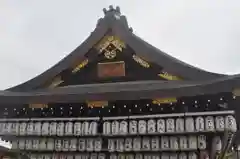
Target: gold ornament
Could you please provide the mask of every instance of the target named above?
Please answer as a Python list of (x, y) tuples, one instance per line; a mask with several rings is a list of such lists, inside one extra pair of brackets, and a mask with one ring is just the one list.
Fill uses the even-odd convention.
[(150, 67), (150, 64), (136, 55), (133, 55), (132, 58), (143, 67), (148, 68)]
[(75, 73), (79, 71), (87, 65), (89, 61), (87, 60), (89, 59), (86, 59), (83, 61), (72, 70), (72, 73)]
[(104, 56), (108, 59), (112, 59), (116, 57), (117, 50), (119, 52), (122, 52), (124, 47), (126, 47), (123, 41), (121, 41), (118, 37), (114, 36), (105, 36), (96, 46), (96, 47), (100, 53), (104, 53)]
[(110, 51), (106, 50), (104, 54), (104, 56), (108, 59), (112, 59), (116, 57), (116, 51), (114, 50)]
[(152, 102), (154, 104), (162, 104), (175, 103), (177, 102), (177, 99), (173, 97), (171, 98), (163, 98), (153, 99)]
[(170, 80), (181, 80), (179, 77), (172, 75), (166, 72), (161, 72), (163, 73), (160, 73), (157, 75), (165, 79)]
[(64, 82), (61, 77), (62, 76), (57, 76), (57, 78), (56, 76), (48, 87), (49, 88), (54, 88), (58, 86), (59, 85)]

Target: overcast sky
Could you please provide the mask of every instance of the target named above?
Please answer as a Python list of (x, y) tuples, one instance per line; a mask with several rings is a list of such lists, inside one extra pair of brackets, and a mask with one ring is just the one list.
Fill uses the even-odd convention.
[(127, 16), (129, 24), (133, 29), (136, 34), (155, 46), (175, 57), (176, 57), (190, 64), (212, 72), (233, 74), (234, 73), (240, 73), (240, 0), (86, 0), (0, 0), (0, 68), (1, 76), (0, 89), (5, 89), (9, 87), (23, 82), (41, 73), (56, 63), (71, 52), (74, 49), (86, 38), (95, 27), (98, 18), (103, 16), (102, 8), (109, 6), (111, 4), (120, 6), (122, 14)]

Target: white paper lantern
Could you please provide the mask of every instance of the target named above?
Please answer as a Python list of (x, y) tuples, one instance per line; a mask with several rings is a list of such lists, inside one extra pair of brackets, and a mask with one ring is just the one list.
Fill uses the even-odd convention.
[(100, 138), (98, 138), (94, 140), (94, 151), (101, 151), (102, 147), (102, 139)]
[(12, 135), (18, 135), (19, 133), (19, 123), (12, 123), (11, 132)]
[(90, 138), (88, 140), (87, 138), (86, 145), (86, 150), (89, 151), (93, 151), (94, 147), (94, 139)]
[(162, 153), (161, 155), (161, 159), (169, 159), (169, 157), (170, 157), (168, 153)]
[(187, 159), (187, 154), (183, 152), (182, 151), (179, 155), (179, 159)]
[(50, 134), (49, 128), (50, 129), (51, 129), (53, 128), (50, 128), (49, 123), (50, 122), (44, 122), (42, 125), (41, 130), (41, 134), (44, 136), (46, 136)]
[(215, 151), (220, 152), (222, 148), (222, 142), (220, 137), (219, 136), (215, 136), (213, 139), (213, 150), (217, 150)]
[(106, 155), (103, 153), (99, 153), (98, 155), (98, 159), (106, 159)]
[(206, 136), (204, 135), (199, 135), (198, 138), (198, 149), (200, 149), (201, 150), (206, 149)]
[(118, 159), (125, 159), (125, 154), (119, 154), (118, 157)]
[(146, 134), (147, 130), (147, 125), (145, 120), (139, 120), (138, 125), (138, 133), (141, 134)]
[(83, 136), (89, 135), (89, 125), (90, 125), (88, 121), (84, 121), (81, 126), (81, 130), (82, 128), (81, 133)]
[(62, 140), (58, 139), (53, 142), (55, 142), (55, 146), (54, 146), (56, 151), (61, 151), (62, 149)]
[(152, 156), (149, 154), (144, 154), (144, 159), (152, 159)]
[(177, 153), (170, 153), (169, 159), (178, 159), (178, 157)]
[(126, 159), (134, 159), (134, 155), (132, 154), (127, 154), (126, 157)]
[(33, 123), (33, 134), (36, 135), (41, 135), (42, 131), (41, 133), (41, 126), (42, 128), (41, 122), (37, 122)]
[(200, 132), (198, 131), (204, 131), (205, 129), (205, 125), (204, 118), (200, 116), (196, 118), (195, 121), (195, 125), (196, 131)]
[(122, 121), (120, 122), (119, 133), (122, 135), (126, 135), (128, 132), (128, 125), (127, 121)]
[(215, 119), (216, 130), (219, 131), (224, 131), (225, 125), (225, 120), (223, 116), (217, 116)]
[(194, 120), (192, 117), (187, 117), (185, 120), (185, 130), (188, 132), (194, 132), (195, 131), (195, 127)]
[(11, 142), (12, 146), (13, 151), (14, 150), (18, 149), (18, 141), (16, 140), (14, 140)]
[(33, 129), (34, 126), (33, 122), (29, 122), (27, 125), (27, 135), (33, 135), (33, 131), (34, 127)]
[(27, 150), (31, 150), (32, 148), (32, 140), (28, 139), (25, 141), (25, 149)]
[(165, 133), (166, 130), (165, 125), (165, 120), (163, 119), (158, 119), (157, 122), (157, 132), (160, 133)]
[(117, 159), (118, 158), (117, 154), (111, 154), (109, 158), (112, 159)]
[(121, 152), (125, 151), (124, 150), (124, 139), (116, 139), (116, 151)]
[(76, 151), (77, 149), (77, 139), (71, 139), (70, 141), (69, 150), (72, 151)]
[(89, 157), (91, 159), (97, 159), (98, 157), (97, 153), (91, 153)]
[(21, 122), (19, 126), (19, 135), (26, 135), (26, 131), (27, 125), (25, 122)]
[(133, 142), (132, 138), (126, 138), (125, 141), (124, 147), (125, 151), (131, 151), (133, 147)]
[[(152, 157), (152, 159), (160, 159), (160, 155), (156, 154), (153, 154)], [(177, 158), (176, 157), (176, 159), (177, 159)]]
[(75, 122), (74, 125), (74, 135), (76, 136), (80, 136), (82, 132), (81, 123), (82, 122)]
[(97, 135), (98, 131), (97, 133), (98, 123), (96, 121), (92, 121), (89, 126), (89, 134), (92, 135)]
[(63, 141), (62, 148), (63, 151), (68, 151), (69, 149), (69, 144), (70, 146), (69, 139), (63, 139), (62, 143)]
[(54, 150), (55, 144), (54, 143), (54, 139), (47, 139), (47, 149), (50, 150)]
[(188, 159), (197, 159), (198, 157), (196, 153), (194, 152), (189, 152), (188, 155)]
[(179, 139), (179, 146), (180, 150), (184, 150), (188, 148), (188, 140), (186, 136), (180, 136)]
[(33, 139), (32, 142), (32, 149), (35, 150), (39, 150), (39, 140), (37, 139)]
[(197, 143), (197, 137), (195, 136), (189, 136), (188, 139), (188, 148), (191, 149), (197, 149), (198, 146), (197, 145), (198, 141)]
[(70, 121), (66, 123), (65, 124), (65, 135), (69, 136), (73, 135), (73, 123), (74, 122)]
[(111, 125), (111, 129), (112, 135), (118, 135), (119, 133), (119, 122), (117, 121), (112, 121)]
[(85, 139), (79, 139), (78, 148), (79, 151), (85, 151), (86, 149), (86, 143)]
[(170, 118), (166, 120), (166, 131), (171, 133), (174, 132), (175, 132), (175, 123), (174, 119)]
[(61, 122), (57, 123), (57, 136), (63, 136), (64, 134), (64, 129), (65, 123), (64, 122)]
[(24, 139), (20, 139), (18, 142), (18, 147), (20, 150), (24, 150), (25, 148), (25, 140)]
[(106, 135), (110, 135), (111, 133), (111, 123), (109, 121), (105, 121), (103, 124), (103, 134)]
[(214, 122), (214, 118), (211, 116), (207, 116), (205, 119), (205, 123), (206, 131), (214, 131), (215, 129)]
[(6, 126), (6, 134), (12, 134), (12, 124), (14, 123), (8, 122)]
[(64, 154), (59, 154), (59, 159), (66, 159), (66, 155)]
[(5, 123), (1, 122), (0, 123), (0, 135), (3, 135), (4, 133), (4, 127)]
[(176, 132), (184, 132), (184, 127), (185, 129), (184, 123), (184, 119), (182, 118), (177, 118), (176, 121)]
[(129, 123), (129, 134), (137, 134), (138, 131), (137, 126), (138, 124), (136, 120), (131, 120)]
[(30, 157), (28, 158), (33, 159), (37, 159), (37, 155), (35, 154), (30, 154)]
[(165, 136), (162, 136), (161, 139), (161, 149), (166, 150), (164, 149), (169, 149), (170, 148), (169, 141), (169, 137)]
[(225, 128), (230, 131), (232, 132), (236, 132), (237, 130), (237, 126), (235, 118), (231, 115), (227, 115), (229, 116), (226, 116), (225, 121)]
[(147, 132), (150, 134), (156, 133), (156, 121), (152, 119), (150, 119), (149, 121), (148, 119), (147, 126)]
[(137, 138), (139, 137), (133, 139), (133, 150), (136, 151), (140, 151), (141, 149), (141, 138)]
[(111, 139), (108, 139), (108, 150), (109, 152), (113, 152), (117, 149), (116, 148), (115, 140)]
[(53, 136), (57, 134), (57, 123), (55, 122), (51, 122), (49, 127), (50, 131), (49, 133), (52, 137)]
[(135, 156), (135, 159), (143, 159), (143, 155), (139, 153), (138, 152)]
[(37, 159), (44, 159), (45, 156), (43, 154), (39, 154), (38, 156), (37, 154)]
[(142, 142), (142, 150), (147, 151), (149, 151), (151, 149), (150, 138), (146, 137), (143, 137)]
[(160, 148), (159, 142), (159, 138), (157, 137), (152, 137), (151, 140), (151, 150), (154, 151), (158, 151)]
[(40, 150), (47, 150), (47, 140), (45, 138), (41, 138), (40, 140), (39, 147)]
[(51, 155), (47, 154), (44, 154), (44, 159), (51, 159)]
[(178, 150), (179, 148), (178, 138), (174, 136), (171, 136), (170, 139), (170, 149), (174, 150)]

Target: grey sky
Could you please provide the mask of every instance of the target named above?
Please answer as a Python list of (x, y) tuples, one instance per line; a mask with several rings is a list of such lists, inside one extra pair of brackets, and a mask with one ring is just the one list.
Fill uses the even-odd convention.
[(122, 13), (126, 15), (130, 26), (132, 26), (135, 33), (150, 43), (173, 56), (193, 65), (209, 71), (221, 73), (240, 73), (240, 41), (240, 0), (138, 0), (54, 0), (0, 0), (0, 66), (1, 76), (0, 89), (5, 89), (9, 87), (23, 82), (41, 73), (56, 63), (79, 45), (90, 33), (94, 28), (99, 17), (103, 16), (102, 8), (107, 7), (111, 4), (120, 6)]

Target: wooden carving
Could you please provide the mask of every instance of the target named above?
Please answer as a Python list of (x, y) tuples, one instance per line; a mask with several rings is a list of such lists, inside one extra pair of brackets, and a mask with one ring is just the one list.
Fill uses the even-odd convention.
[(135, 61), (141, 65), (142, 67), (149, 68), (150, 66), (150, 64), (138, 56), (137, 55), (133, 55), (132, 57), (134, 60)]
[(123, 41), (121, 41), (118, 37), (114, 36), (106, 36), (96, 45), (96, 49), (100, 52), (98, 53), (104, 53), (104, 56), (108, 59), (112, 59), (116, 57), (117, 53), (118, 52), (122, 52), (123, 48), (125, 48), (126, 47)]
[(89, 107), (103, 107), (108, 106), (108, 101), (87, 101), (88, 108)]
[(98, 63), (98, 77), (102, 78), (111, 77), (120, 77), (125, 76), (125, 65), (124, 61), (120, 61), (118, 62), (114, 62), (102, 63)]
[(182, 79), (178, 77), (166, 72), (162, 72), (157, 75), (167, 80), (180, 80)]
[(62, 76), (57, 76), (57, 78), (56, 76), (48, 87), (49, 88), (54, 88), (58, 86), (59, 85), (64, 82), (61, 77)]
[(29, 108), (47, 108), (49, 106), (46, 104), (29, 104)]
[(79, 71), (87, 65), (89, 61), (87, 60), (89, 59), (86, 59), (84, 60), (79, 64), (72, 70), (72, 73), (75, 73)]
[(152, 102), (154, 104), (162, 104), (175, 103), (177, 102), (177, 99), (173, 97), (171, 98), (163, 98), (153, 99)]

